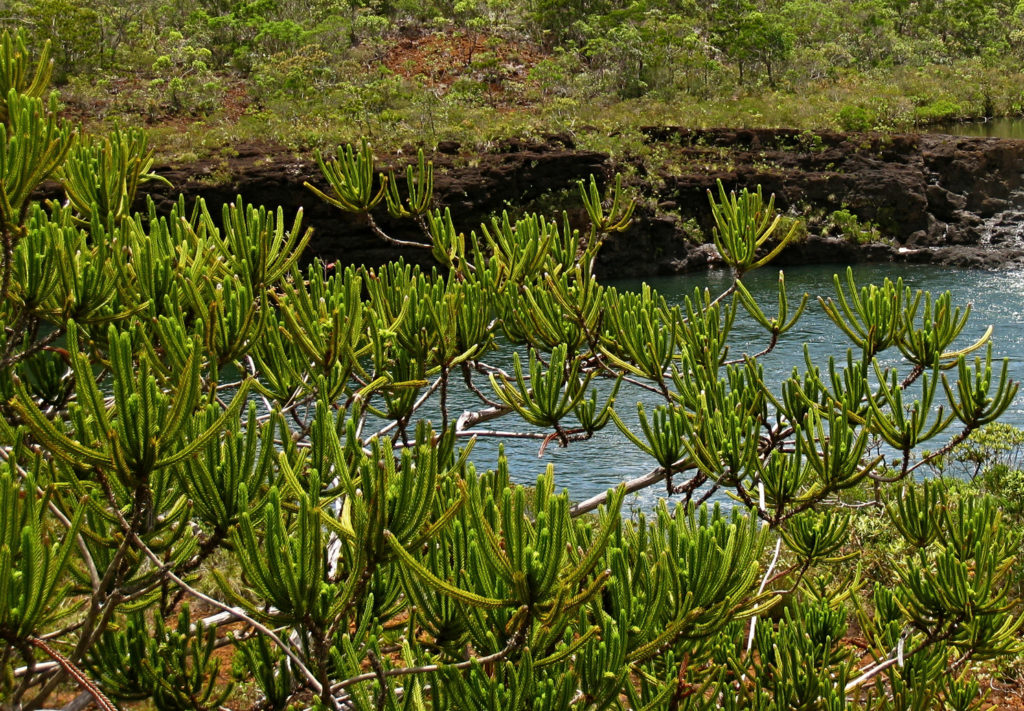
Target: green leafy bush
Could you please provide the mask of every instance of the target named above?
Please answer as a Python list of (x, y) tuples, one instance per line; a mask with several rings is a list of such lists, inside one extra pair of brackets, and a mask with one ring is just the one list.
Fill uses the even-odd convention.
[(883, 238), (879, 229), (872, 221), (863, 221), (855, 214), (844, 208), (833, 212), (827, 217), (827, 230), (844, 238), (860, 244), (879, 242)]
[(918, 121), (922, 123), (932, 123), (951, 120), (964, 116), (964, 109), (957, 103), (950, 99), (939, 99), (924, 105), (920, 106), (915, 109), (915, 116)]
[(837, 120), (841, 128), (846, 131), (869, 131), (874, 129), (878, 120), (876, 114), (871, 110), (861, 106), (844, 106), (840, 110), (837, 116)]

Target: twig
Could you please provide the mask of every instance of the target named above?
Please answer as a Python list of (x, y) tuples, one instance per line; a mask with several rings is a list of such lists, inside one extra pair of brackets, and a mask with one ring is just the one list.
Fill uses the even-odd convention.
[(400, 240), (392, 237), (383, 231), (377, 224), (371, 213), (365, 213), (369, 225), (374, 234), (384, 241), (394, 246), (403, 247), (413, 247), (431, 249), (432, 245), (419, 242)]
[[(438, 378), (431, 385), (413, 405), (411, 410), (410, 415), (418, 410), (437, 389), (441, 385), (442, 379)], [(370, 437), (381, 437), (399, 425), (399, 420), (393, 420), (392, 422), (376, 432)]]
[(13, 676), (16, 678), (23, 676), (30, 672), (37, 674), (44, 674), (60, 667), (56, 662), (42, 662), (34, 665), (31, 669), (27, 666), (18, 667), (14, 669)]
[(921, 466), (927, 465), (946, 454), (959, 444), (965, 440), (978, 427), (969, 425), (960, 432), (955, 435), (945, 444), (912, 466), (907, 469), (908, 473), (912, 473)]
[(474, 664), (487, 664), (501, 660), (505, 658), (521, 646), (526, 639), (521, 625), (517, 632), (511, 636), (505, 647), (501, 650), (488, 656), (475, 658), (451, 664), (433, 664), (385, 670), (380, 674), (376, 672), (370, 672), (355, 676), (332, 685), (331, 692), (335, 693), (360, 682), (377, 679), (382, 676), (387, 677), (438, 672), (446, 669), (459, 670), (470, 668)]
[(16, 363), (24, 360), (45, 348), (55, 341), (64, 334), (64, 328), (58, 328), (19, 352), (6, 358), (0, 362), (0, 369), (5, 369)]
[(464, 381), (467, 387), (485, 404), (492, 407), (502, 407), (501, 403), (492, 400), (485, 395), (472, 381), (472, 372), (468, 364), (463, 362), (461, 366)]
[(160, 572), (195, 597), (245, 622), (274, 642), (297, 668), (318, 695), (322, 693), (323, 687), (312, 672), (274, 631), (243, 612), (197, 590), (173, 573), (164, 562), (150, 549), (124, 517), (117, 505), (111, 508), (127, 535), (127, 540), (131, 540), (145, 556), (151, 560)]
[(378, 679), (379, 687), (376, 703), (377, 708), (381, 709), (385, 708), (385, 704), (388, 694), (387, 676), (380, 660), (374, 651), (371, 649), (366, 652), (372, 669)]
[(761, 351), (755, 354), (747, 356), (745, 353), (742, 357), (726, 361), (722, 363), (723, 366), (734, 365), (744, 363), (748, 358), (756, 360), (770, 354), (774, 350), (777, 345), (779, 335), (777, 331), (773, 331), (769, 344)]
[(28, 642), (48, 655), (74, 679), (92, 698), (101, 711), (119, 711), (116, 707), (102, 692), (96, 684), (84, 674), (80, 668), (39, 638), (29, 637)]

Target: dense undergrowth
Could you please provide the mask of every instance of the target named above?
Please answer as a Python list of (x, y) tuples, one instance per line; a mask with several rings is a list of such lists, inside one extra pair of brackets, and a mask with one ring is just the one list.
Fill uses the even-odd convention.
[(52, 39), (60, 92), (71, 115), (109, 125), (149, 124), (159, 151), (185, 159), (204, 156), (245, 140), (273, 140), (295, 149), (323, 148), (369, 136), (384, 150), (456, 139), (469, 150), (482, 150), (503, 137), (555, 132), (574, 134), (580, 144), (620, 152), (629, 148), (634, 129), (642, 125), (751, 126), (854, 130), (907, 130), (936, 121), (1019, 114), (1024, 110), (1020, 61), (1024, 53), (1024, 18), (1013, 3), (972, 0), (908, 3), (897, 0), (738, 0), (709, 4), (655, 0), (580, 0), (566, 4), (540, 0), (461, 0), (457, 2), (355, 2), (351, 0), (142, 0), (132, 3), (84, 0), (37, 0), (4, 3), (0, 24), (27, 29), (38, 45)]

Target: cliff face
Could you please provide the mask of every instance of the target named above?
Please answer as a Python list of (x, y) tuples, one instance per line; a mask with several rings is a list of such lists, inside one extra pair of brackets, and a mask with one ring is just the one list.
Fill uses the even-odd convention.
[[(762, 186), (763, 192), (776, 194), (776, 207), (796, 215), (810, 215), (810, 237), (784, 254), (783, 262), (855, 261), (864, 259), (947, 263), (962, 266), (993, 267), (1021, 261), (1024, 251), (1016, 236), (1017, 225), (1024, 222), (1024, 141), (969, 138), (942, 135), (814, 134), (792, 130), (696, 131), (657, 128), (646, 131), (650, 141), (674, 151), (679, 169), (672, 175), (658, 176), (664, 185), (662, 192), (683, 214), (693, 213), (705, 229), (711, 228), (706, 193), (720, 179), (727, 188)], [(860, 245), (815, 234), (815, 218), (843, 209), (878, 226), (893, 242), (887, 245)]]
[[(301, 158), (266, 145), (250, 145), (237, 148), (237, 154), (214, 163), (156, 166), (154, 170), (169, 179), (173, 187), (156, 186), (151, 193), (160, 211), (168, 211), (180, 192), (189, 200), (203, 196), (213, 215), (220, 215), (220, 206), (240, 195), (249, 203), (282, 207), (288, 221), (300, 207), (304, 213), (303, 224), (315, 228), (309, 255), (344, 263), (378, 265), (401, 256), (408, 262), (430, 263), (429, 250), (395, 248), (373, 235), (364, 219), (340, 211), (317, 198), (304, 185), (305, 181), (329, 191), (316, 164), (310, 157)], [(570, 141), (556, 137), (536, 142), (508, 141), (492, 153), (470, 156), (457, 155), (458, 146), (441, 144), (439, 151), (429, 157), (435, 165), (434, 196), (437, 207), (450, 208), (458, 228), (468, 233), (490, 216), (567, 188), (575, 189), (575, 182), (592, 174), (601, 177), (608, 171), (607, 156), (595, 152), (576, 150)], [(418, 227), (412, 220), (391, 220), (382, 209), (374, 217), (387, 233), (399, 239), (424, 239)], [(404, 166), (415, 159), (415, 155), (377, 155), (379, 168), (395, 167), (400, 183), (404, 187)]]
[[(1024, 261), (1024, 249), (1015, 233), (1024, 216), (1024, 141), (929, 135), (819, 134), (789, 130), (749, 130), (652, 128), (645, 131), (646, 140), (666, 167), (660, 175), (646, 175), (639, 160), (630, 181), (645, 200), (630, 231), (610, 239), (602, 251), (598, 270), (604, 276), (664, 274), (700, 268), (714, 260), (714, 252), (687, 239), (695, 223), (709, 236), (711, 219), (706, 192), (720, 179), (727, 189), (761, 186), (765, 194), (775, 193), (777, 207), (794, 215), (811, 215), (809, 236), (782, 255), (781, 263), (883, 260), (947, 263), (962, 266), (994, 267)], [(302, 206), (306, 224), (316, 228), (311, 254), (332, 261), (375, 265), (399, 256), (421, 264), (430, 260), (425, 250), (397, 250), (374, 237), (364, 222), (324, 204), (303, 187), (304, 180), (325, 187), (314, 162), (253, 145), (216, 164), (157, 167), (175, 186), (152, 193), (163, 209), (182, 191), (188, 199), (203, 196), (216, 215), (222, 203), (242, 194), (248, 202), (283, 207), (288, 218)], [(457, 146), (442, 144), (434, 156), (436, 204), (450, 207), (460, 229), (470, 232), (490, 215), (528, 203), (576, 205), (575, 182), (592, 174), (608, 177), (612, 169), (608, 155), (577, 149), (567, 137), (551, 137), (536, 142), (512, 141), (485, 155), (457, 155)], [(893, 242), (882, 245), (859, 245), (848, 240), (815, 234), (822, 217), (842, 208), (877, 225)], [(383, 219), (382, 226), (398, 238), (417, 235), (414, 223)], [(381, 156), (381, 164), (401, 167), (409, 156)], [(564, 200), (550, 198), (565, 190)]]

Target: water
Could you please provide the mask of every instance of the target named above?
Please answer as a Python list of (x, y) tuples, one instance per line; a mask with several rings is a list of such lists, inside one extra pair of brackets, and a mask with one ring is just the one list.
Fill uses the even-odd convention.
[[(858, 265), (853, 271), (859, 285), (902, 277), (906, 286), (938, 293), (949, 290), (956, 306), (974, 305), (970, 320), (957, 344), (962, 347), (982, 335), (988, 325), (994, 326), (994, 355), (1009, 358), (1011, 377), (1024, 382), (1024, 272), (988, 272), (957, 270), (928, 266)], [(549, 462), (554, 464), (557, 488), (567, 488), (575, 501), (601, 493), (620, 482), (643, 475), (654, 467), (654, 461), (638, 450), (611, 424), (589, 441), (570, 444), (566, 449), (551, 445), (540, 458), (538, 440), (514, 440), (504, 443), (514, 479), (530, 484)], [(786, 268), (786, 281), (793, 307), (798, 293), (809, 292), (813, 299), (796, 328), (784, 336), (772, 354), (764, 359), (766, 383), (777, 392), (777, 384), (790, 375), (795, 364), (803, 371), (803, 345), (807, 342), (814, 363), (824, 370), (829, 354), (843, 360), (849, 344), (824, 313), (814, 296), (834, 296), (832, 276), (837, 270), (835, 265)], [(692, 293), (694, 286), (707, 287), (716, 295), (730, 285), (727, 273), (711, 272), (701, 275), (644, 279), (672, 304), (681, 304), (684, 296)], [(764, 269), (747, 276), (746, 283), (769, 315), (773, 312), (777, 291), (777, 270)], [(738, 323), (733, 332), (731, 358), (745, 351), (755, 353), (767, 346), (766, 335), (748, 323)], [(636, 420), (635, 400), (650, 398), (646, 393), (624, 389), (619, 393), (616, 410), (628, 423)], [(479, 467), (493, 466), (498, 444), (493, 440), (479, 440), (473, 456)], [(639, 509), (650, 508), (665, 491), (662, 483), (636, 495), (628, 504)], [(1024, 399), (1020, 395), (1002, 420), (1024, 428)], [(639, 289), (641, 280), (609, 282), (620, 289)]]
[(1024, 119), (1010, 117), (992, 119), (985, 121), (976, 121), (945, 124), (934, 127), (927, 132), (938, 133), (944, 133), (959, 136), (993, 138), (1024, 139)]
[(1024, 190), (1019, 188), (1008, 194), (1006, 208), (985, 219), (978, 229), (981, 234), (980, 244), (1001, 248), (1019, 248), (1024, 246)]

